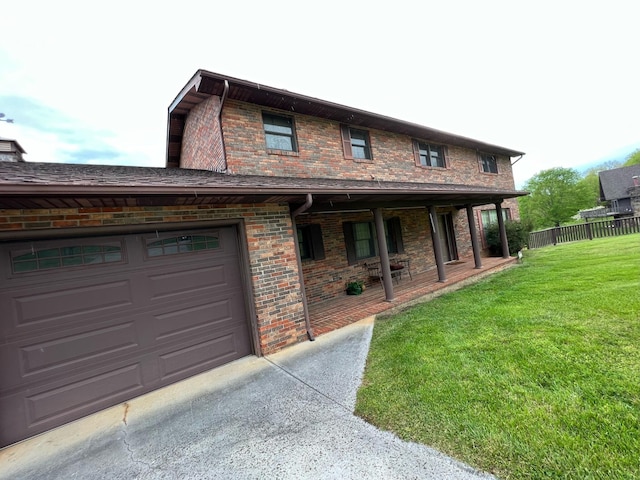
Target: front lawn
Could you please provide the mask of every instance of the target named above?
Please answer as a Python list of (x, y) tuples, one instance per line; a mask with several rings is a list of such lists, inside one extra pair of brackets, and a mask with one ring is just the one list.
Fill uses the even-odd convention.
[(424, 443), (475, 467), (504, 479), (640, 479), (640, 234), (572, 243), (525, 252), (523, 263), (476, 284), (376, 322), (362, 386), (358, 393), (356, 413), (376, 426), (394, 432), (403, 439)]

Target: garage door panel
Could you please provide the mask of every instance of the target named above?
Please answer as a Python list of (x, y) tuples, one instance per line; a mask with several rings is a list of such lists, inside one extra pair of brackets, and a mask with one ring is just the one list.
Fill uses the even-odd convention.
[[(45, 291), (46, 287), (40, 287), (30, 294), (15, 294), (15, 292), (8, 292), (4, 295), (15, 295), (12, 300), (14, 327), (18, 332), (21, 327), (29, 327), (46, 328), (47, 324), (68, 321), (102, 313), (107, 314), (113, 309), (129, 307), (133, 305), (131, 286), (129, 280), (120, 280), (90, 285), (82, 284), (65, 284), (58, 289), (52, 291), (49, 285), (49, 291)], [(29, 287), (24, 287), (21, 291), (25, 291)]]
[(6, 361), (5, 365), (16, 365), (16, 368), (0, 370), (0, 395), (21, 385), (25, 388), (30, 388), (43, 382), (49, 382), (85, 371), (92, 371), (104, 364), (108, 364), (127, 358), (131, 359), (139, 354), (140, 348), (139, 336), (140, 324), (134, 316), (126, 322), (102, 326), (89, 324), (80, 328), (62, 330), (28, 338), (24, 338), (0, 346), (0, 359)]
[(216, 338), (183, 348), (159, 356), (161, 376), (163, 382), (171, 382), (174, 378), (194, 375), (197, 373), (205, 371), (228, 362), (233, 359), (250, 354), (250, 351), (246, 351), (242, 346), (239, 348), (237, 341), (238, 334), (234, 332)]
[(195, 267), (192, 269), (186, 268), (181, 271), (177, 271), (166, 274), (151, 275), (147, 278), (150, 284), (150, 294), (152, 300), (164, 299), (178, 295), (199, 293), (205, 290), (214, 290), (218, 287), (228, 284), (226, 278), (224, 265), (217, 265), (213, 267), (199, 268)]
[(138, 345), (134, 322), (126, 323), (90, 331), (71, 336), (65, 336), (56, 339), (29, 345), (20, 348), (20, 353), (22, 357), (23, 373), (24, 377), (62, 367), (66, 369), (75, 365), (81, 365), (87, 362), (94, 362), (97, 358), (121, 353), (135, 349)]
[[(160, 235), (160, 247), (145, 235), (134, 235), (112, 239), (75, 239), (35, 242), (26, 244), (0, 244), (0, 257), (7, 259), (14, 249), (20, 253), (21, 269), (40, 267), (39, 256), (35, 263), (29, 255), (33, 243), (36, 251), (58, 256), (62, 265), (82, 248), (83, 262), (93, 261), (96, 255), (102, 255), (103, 263), (75, 268), (50, 268), (50, 257), (45, 258), (45, 269), (15, 273), (6, 261), (0, 263), (0, 340), (0, 447), (14, 442), (155, 389), (252, 353), (252, 344), (237, 250), (237, 235), (233, 227), (223, 227), (213, 232)], [(122, 261), (110, 263), (106, 246), (114, 242), (127, 245)], [(152, 258), (147, 251), (151, 242), (157, 256)], [(90, 247), (95, 244), (103, 246), (98, 253)]]
[(6, 445), (50, 429), (143, 393), (141, 364), (137, 363), (113, 369), (93, 378), (38, 388), (26, 393), (16, 393), (0, 398), (0, 445)]
[(233, 320), (232, 313), (232, 309), (230, 299), (223, 300), (215, 302), (208, 302), (191, 306), (156, 316), (156, 340), (170, 340), (179, 336), (195, 334), (199, 334), (203, 331), (210, 331)]
[(45, 422), (50, 422), (58, 420), (75, 418), (80, 414), (89, 411), (94, 411), (96, 407), (105, 406), (120, 398), (130, 398), (130, 395), (143, 391), (144, 386), (142, 377), (141, 364), (137, 363), (76, 382), (36, 394), (30, 395), (25, 398), (26, 405), (27, 421), (30, 428), (37, 426)]

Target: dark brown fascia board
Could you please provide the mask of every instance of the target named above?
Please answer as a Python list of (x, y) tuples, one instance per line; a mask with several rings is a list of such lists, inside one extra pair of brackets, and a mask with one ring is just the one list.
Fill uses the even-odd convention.
[(254, 90), (259, 90), (281, 96), (288, 97), (294, 101), (313, 103), (333, 110), (340, 111), (346, 116), (354, 114), (359, 116), (402, 126), (418, 133), (422, 131), (422, 135), (415, 135), (422, 138), (437, 137), (453, 145), (457, 144), (489, 153), (499, 153), (511, 157), (522, 156), (526, 153), (463, 136), (378, 114), (319, 99), (264, 85), (258, 83), (227, 76), (204, 70), (199, 70), (185, 86), (174, 100), (169, 108), (169, 114), (175, 109), (190, 90), (194, 89), (199, 93), (211, 95), (211, 85), (206, 81), (207, 86), (200, 91), (200, 87), (203, 83), (204, 78), (222, 82), (227, 81), (232, 84)]
[(198, 186), (194, 187), (178, 186), (120, 186), (110, 185), (98, 186), (76, 185), (26, 185), (22, 184), (10, 185), (4, 184), (0, 197), (29, 196), (80, 196), (84, 195), (97, 196), (122, 196), (139, 197), (159, 195), (172, 196), (197, 195), (226, 196), (263, 195), (305, 195), (309, 193), (317, 195), (414, 195), (418, 196), (433, 195), (480, 195), (510, 197), (526, 196), (528, 192), (512, 190), (497, 190), (451, 189), (433, 190), (365, 188), (361, 189), (294, 187), (214, 187)]
[(201, 72), (199, 69), (194, 75), (181, 90), (175, 98), (170, 105), (168, 109), (169, 115), (174, 110), (187, 94), (191, 90), (195, 88), (197, 92), (197, 88), (201, 81)]
[[(170, 156), (169, 147), (172, 142), (176, 142), (178, 139), (172, 139), (171, 130), (171, 122), (173, 111), (190, 91), (195, 88), (196, 89), (199, 84), (201, 79), (199, 70), (181, 90), (168, 108), (166, 132), (166, 167), (179, 167), (179, 162)], [(182, 134), (181, 132), (179, 143), (182, 139)]]

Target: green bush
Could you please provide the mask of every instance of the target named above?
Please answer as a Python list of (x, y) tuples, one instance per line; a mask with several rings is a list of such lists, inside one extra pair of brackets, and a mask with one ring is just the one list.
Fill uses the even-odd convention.
[[(505, 221), (505, 227), (509, 248), (509, 254), (512, 256), (517, 254), (517, 252), (527, 245), (528, 236), (529, 232), (521, 222), (517, 221)], [(489, 226), (486, 230), (486, 240), (491, 254), (499, 256), (502, 255), (502, 246), (498, 224), (497, 223)]]
[(347, 282), (346, 293), (349, 295), (359, 295), (363, 292), (364, 288), (364, 284), (363, 282), (359, 280), (355, 280), (348, 283)]

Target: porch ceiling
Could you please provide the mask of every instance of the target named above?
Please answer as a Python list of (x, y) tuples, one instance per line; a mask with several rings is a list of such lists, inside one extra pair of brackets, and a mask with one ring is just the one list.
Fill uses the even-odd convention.
[(20, 209), (143, 206), (191, 206), (225, 204), (284, 203), (295, 206), (303, 204), (308, 193), (312, 194), (314, 200), (310, 212), (324, 211), (439, 205), (463, 206), (468, 204), (477, 205), (499, 202), (504, 199), (526, 195), (526, 192), (465, 185), (325, 179), (231, 175), (195, 170), (97, 165), (87, 165), (19, 162), (0, 162), (0, 208)]

